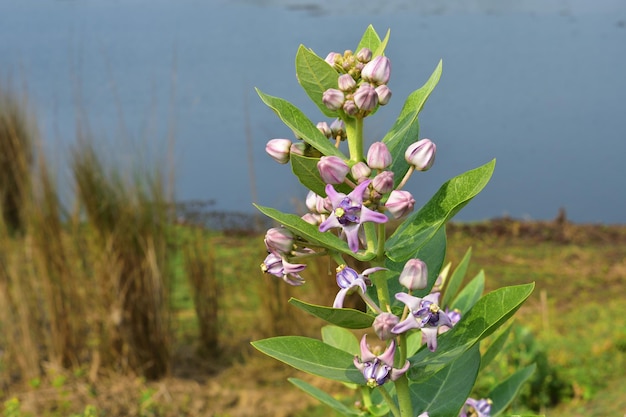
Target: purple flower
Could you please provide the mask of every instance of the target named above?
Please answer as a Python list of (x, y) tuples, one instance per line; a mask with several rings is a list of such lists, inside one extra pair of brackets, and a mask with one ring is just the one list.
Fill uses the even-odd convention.
[(325, 232), (332, 228), (340, 227), (344, 231), (350, 250), (356, 253), (359, 248), (359, 238), (358, 234), (361, 223), (371, 221), (377, 223), (386, 223), (387, 217), (383, 214), (369, 209), (363, 205), (363, 194), (371, 182), (370, 180), (366, 180), (357, 186), (352, 192), (347, 195), (337, 192), (329, 183), (326, 187), (325, 190), (332, 205), (332, 211), (328, 218), (320, 224), (319, 229), (321, 232)]
[(459, 415), (459, 417), (490, 417), (492, 402), (490, 399), (486, 399), (476, 400), (472, 398), (468, 398)]
[(260, 264), (261, 269), (264, 273), (268, 273), (282, 279), (290, 285), (297, 286), (304, 284), (304, 279), (298, 274), (307, 266), (304, 264), (292, 264), (288, 262), (276, 252), (270, 252), (261, 265)]
[(401, 334), (413, 329), (420, 329), (429, 349), (434, 352), (437, 347), (437, 342), (438, 326), (444, 326), (453, 327), (449, 317), (439, 308), (438, 303), (440, 293), (433, 293), (428, 295), (423, 298), (415, 297), (405, 293), (396, 293), (395, 298), (404, 303), (409, 309), (408, 317), (393, 328), (392, 331), (397, 334)]
[(384, 270), (386, 268), (379, 267), (375, 267), (367, 269), (360, 274), (355, 270), (343, 264), (337, 267), (336, 272), (336, 281), (340, 289), (333, 303), (333, 308), (342, 308), (345, 296), (354, 292), (360, 289), (362, 294), (366, 293), (366, 288), (370, 282), (367, 276), (370, 274), (380, 270)]
[(381, 56), (377, 56), (365, 65), (361, 72), (361, 75), (364, 80), (376, 84), (376, 85), (387, 84), (390, 78), (391, 66), (390, 61), (387, 57)]
[(396, 345), (394, 340), (392, 340), (386, 350), (379, 356), (374, 355), (370, 350), (367, 343), (365, 334), (360, 341), (360, 358), (355, 356), (354, 360), (354, 364), (362, 373), (366, 381), (366, 385), (371, 388), (379, 386), (390, 380), (395, 381), (408, 370), (410, 364), (407, 360), (402, 368), (393, 368), (394, 357)]
[(293, 250), (294, 246), (294, 236), (292, 232), (287, 229), (283, 227), (275, 227), (277, 228), (272, 228), (267, 231), (264, 240), (266, 247), (269, 252), (275, 252), (287, 254)]
[(343, 182), (350, 171), (350, 168), (344, 160), (336, 156), (322, 156), (317, 164), (318, 170), (323, 181), (327, 184), (339, 184)]
[(419, 259), (415, 258), (407, 261), (400, 275), (399, 282), (406, 288), (410, 290), (423, 289), (426, 287), (428, 279), (428, 271), (426, 263)]

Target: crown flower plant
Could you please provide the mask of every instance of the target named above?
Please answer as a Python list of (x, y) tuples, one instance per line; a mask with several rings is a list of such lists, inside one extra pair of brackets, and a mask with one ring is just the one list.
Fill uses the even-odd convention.
[[(391, 100), (392, 60), (385, 54), (390, 32), (383, 38), (369, 25), (355, 49), (319, 55), (301, 44), (296, 55), (296, 76), (303, 89), (321, 112), (323, 120), (312, 121), (299, 109), (286, 100), (257, 91), (262, 101), (293, 131), (298, 140), (271, 139), (266, 146), (267, 154), (278, 162), (291, 165), (291, 169), (308, 192), (305, 203), (308, 213), (301, 216), (258, 205), (257, 209), (277, 223), (264, 235), (268, 254), (260, 270), (295, 286), (305, 285), (305, 280), (335, 280), (338, 287), (336, 298), (321, 306), (293, 299), (290, 304), (326, 321), (322, 339), (294, 336), (275, 337), (252, 342), (256, 349), (301, 371), (343, 383), (354, 390), (354, 406), (350, 406), (302, 380), (294, 378), (289, 381), (342, 416), (444, 417), (504, 415), (523, 383), (532, 375), (534, 365), (520, 369), (492, 388), (488, 396), (473, 391), (479, 372), (493, 357), (497, 344), (488, 338), (509, 320), (533, 291), (534, 283), (501, 288), (483, 295), (484, 275), (479, 275), (463, 286), (471, 250), (449, 275), (450, 263), (444, 266), (446, 255), (445, 224), (487, 185), (495, 166), (495, 159), (446, 181), (431, 198), (402, 190), (413, 175), (427, 175), (435, 161), (436, 144), (430, 139), (420, 138), (418, 116), (442, 75), (441, 61), (427, 81), (407, 96), (398, 118), (385, 135), (367, 146), (364, 139), (366, 122)], [(338, 265), (334, 275), (307, 276), (306, 261), (314, 257), (327, 257)], [(343, 307), (347, 294), (359, 294), (366, 308), (359, 310)], [(357, 270), (349, 266), (355, 260), (367, 266)], [(416, 201), (426, 203), (416, 210)]]

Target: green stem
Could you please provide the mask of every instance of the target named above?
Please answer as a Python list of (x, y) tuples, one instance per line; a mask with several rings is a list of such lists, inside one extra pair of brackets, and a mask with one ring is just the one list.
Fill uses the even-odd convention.
[(363, 130), (363, 118), (358, 117), (356, 118), (346, 118), (344, 121), (346, 127), (346, 131), (351, 164), (352, 165), (363, 160), (364, 159)]
[(400, 415), (402, 417), (413, 417), (413, 413), (410, 393), (407, 375), (403, 374), (394, 382), (399, 405)]
[(401, 409), (400, 409), (396, 406), (395, 402), (387, 390), (382, 386), (379, 386), (379, 391), (389, 406), (390, 410), (392, 413), (394, 417), (401, 417), (405, 416), (405, 415), (401, 413)]

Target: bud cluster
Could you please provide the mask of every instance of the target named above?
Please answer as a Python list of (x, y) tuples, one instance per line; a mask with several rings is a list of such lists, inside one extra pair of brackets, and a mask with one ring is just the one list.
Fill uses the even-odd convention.
[(340, 110), (350, 117), (364, 117), (376, 110), (378, 106), (387, 104), (391, 97), (391, 91), (387, 85), (390, 78), (391, 66), (389, 59), (381, 55), (374, 57), (372, 51), (367, 48), (363, 48), (355, 54), (349, 50), (345, 51), (343, 55), (335, 52), (329, 53), (325, 60), (338, 71), (339, 75), (337, 80), (338, 88), (330, 88), (323, 92), (322, 100), (325, 106), (334, 111)]

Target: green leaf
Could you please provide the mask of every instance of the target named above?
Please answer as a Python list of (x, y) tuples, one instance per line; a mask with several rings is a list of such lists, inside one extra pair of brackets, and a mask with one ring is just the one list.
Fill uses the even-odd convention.
[(366, 28), (366, 29), (355, 51), (353, 52), (357, 53), (361, 49), (365, 47), (369, 49), (373, 52), (378, 50), (379, 46), (381, 45), (381, 41), (379, 36), (371, 24)]
[(460, 410), (471, 392), (480, 364), (480, 356), (478, 345), (476, 345), (450, 364), (433, 375), (427, 380), (421, 383), (411, 384), (412, 395), (417, 401), (415, 408), (419, 413), (427, 410), (429, 417), (443, 417), (458, 416)]
[(342, 350), (353, 355), (358, 355), (360, 352), (359, 342), (354, 334), (348, 330), (337, 326), (328, 325), (321, 328), (322, 340), (329, 345)]
[(483, 296), (469, 312), (456, 324), (454, 328), (439, 336), (437, 351), (433, 353), (426, 349), (422, 349), (414, 356), (410, 358), (412, 365), (409, 371), (409, 377), (417, 381), (424, 381), (455, 360), (477, 343), (492, 333), (513, 315), (530, 295), (534, 287), (534, 283), (523, 285), (504, 287)]
[(340, 309), (329, 307), (310, 304), (294, 298), (290, 298), (289, 303), (299, 308), (316, 317), (318, 317), (332, 324), (342, 327), (352, 329), (364, 329), (372, 326), (374, 320), (373, 316), (357, 310), (345, 308)]
[(415, 332), (410, 332), (406, 338), (407, 348), (407, 352), (406, 356), (409, 357), (414, 356), (422, 345), (422, 333), (417, 331)]
[(283, 213), (275, 209), (254, 204), (257, 209), (265, 215), (273, 219), (301, 237), (312, 243), (347, 254), (361, 261), (367, 261), (372, 259), (376, 255), (372, 253), (361, 252), (355, 253), (350, 250), (346, 242), (334, 234), (330, 231), (322, 233), (318, 229), (318, 227), (308, 223), (298, 216), (293, 214)]
[[(373, 54), (371, 55), (374, 57), (378, 56), (383, 55), (390, 37), (390, 29), (388, 29), (388, 30), (384, 39), (383, 39), (375, 50), (372, 50)], [(358, 48), (357, 51), (358, 53)]]
[(470, 262), (472, 252), (472, 248), (470, 246), (467, 250), (464, 256), (458, 266), (454, 270), (451, 277), (448, 281), (444, 292), (442, 300), (440, 305), (444, 306), (448, 306), (459, 289), (463, 281)]
[[(291, 154), (290, 158), (292, 170), (302, 184), (306, 187), (322, 197), (326, 196), (325, 188), (326, 184), (321, 178), (317, 165), (319, 158), (314, 158), (302, 156), (295, 154)], [(352, 190), (347, 184), (342, 183), (334, 186), (335, 190), (348, 195)]]
[(283, 99), (265, 94), (256, 88), (257, 93), (265, 104), (273, 110), (286, 125), (294, 131), (295, 135), (311, 145), (323, 154), (328, 156), (332, 155), (340, 157), (346, 160), (348, 159), (342, 152), (333, 146), (325, 135), (294, 105)]
[(492, 175), (496, 160), (492, 161), (478, 168), (468, 171), (444, 183), (431, 199), (418, 212), (411, 215), (393, 234), (386, 243), (385, 247), (388, 257), (394, 261), (399, 262), (407, 260), (433, 237), (439, 229), (484, 188)]
[(390, 130), (382, 140), (387, 146), (392, 155), (400, 156), (394, 158), (389, 169), (394, 172), (394, 185), (397, 186), (402, 180), (409, 168), (408, 164), (404, 158), (404, 154), (409, 145), (415, 142), (419, 139), (419, 125), (418, 116), (428, 98), (439, 81), (442, 69), (442, 62), (440, 61), (438, 65), (426, 83), (420, 88), (409, 95), (405, 102), (398, 118)]
[(484, 272), (482, 269), (463, 289), (457, 296), (454, 301), (450, 305), (451, 309), (456, 309), (460, 311), (462, 315), (467, 313), (480, 298), (482, 295), (484, 289), (485, 279)]
[(327, 393), (313, 386), (302, 380), (295, 378), (288, 378), (288, 381), (317, 400), (333, 409), (344, 416), (356, 416), (360, 415), (358, 412), (349, 408), (339, 401), (337, 400)]
[(322, 96), (325, 91), (330, 88), (338, 88), (338, 72), (322, 58), (318, 56), (311, 50), (300, 44), (296, 56), (296, 73), (298, 81), (310, 98), (327, 117), (338, 117), (339, 112), (331, 110), (322, 103)]
[(536, 367), (534, 363), (517, 371), (512, 375), (494, 388), (488, 396), (493, 402), (491, 409), (491, 416), (495, 417), (502, 413), (511, 403), (514, 400), (523, 384), (529, 379), (534, 372)]
[(254, 347), (265, 354), (302, 371), (329, 379), (342, 382), (364, 384), (364, 378), (360, 371), (355, 368), (353, 362), (353, 355), (324, 343), (320, 340), (298, 336), (282, 336), (251, 342)]
[(488, 347), (484, 354), (482, 356), (481, 366), (481, 370), (491, 363), (493, 360), (502, 349), (509, 335), (513, 325), (513, 321), (502, 331), (498, 334)]

